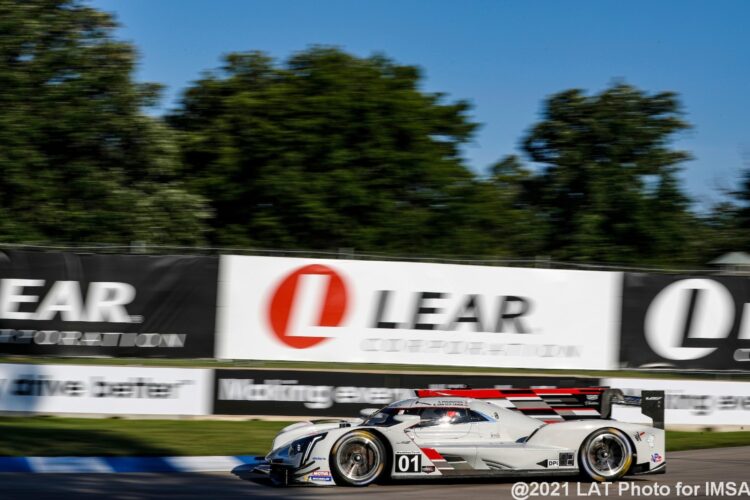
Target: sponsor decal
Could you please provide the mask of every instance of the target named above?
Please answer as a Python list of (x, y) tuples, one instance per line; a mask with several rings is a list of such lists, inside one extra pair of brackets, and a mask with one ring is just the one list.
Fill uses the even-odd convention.
[[(427, 391), (436, 391), (436, 396), (444, 398), (439, 404), (443, 406), (465, 405), (465, 401), (450, 399), (451, 395), (438, 393), (446, 387), (458, 384), (465, 386), (486, 387), (522, 387), (549, 385), (549, 379), (544, 377), (505, 377), (491, 376), (395, 374), (302, 370), (219, 369), (215, 371), (214, 414), (224, 414), (315, 416), (327, 417), (334, 416), (351, 417), (364, 408), (383, 407), (395, 402), (418, 397), (414, 388), (428, 387)], [(566, 386), (585, 386), (592, 383), (592, 379), (567, 378), (554, 378), (557, 383)], [(559, 404), (571, 405), (568, 401)]]
[(656, 463), (661, 463), (663, 460), (663, 458), (661, 454), (657, 453), (653, 453), (651, 456), (651, 462)]
[(265, 380), (261, 383), (255, 383), (255, 379), (239, 379), (225, 378), (220, 380), (218, 399), (222, 401), (265, 401), (300, 402), (305, 408), (314, 409), (329, 409), (335, 404), (354, 404), (385, 405), (395, 401), (407, 398), (413, 395), (413, 391), (406, 389), (375, 387), (332, 386), (299, 384), (298, 380), (289, 379), (273, 380)]
[(454, 399), (452, 400), (417, 400), (415, 404), (418, 406), (439, 406), (462, 407), (469, 407), (469, 402), (464, 400), (458, 399)]
[(500, 342), (469, 342), (461, 340), (432, 340), (371, 337), (362, 340), (360, 344), (360, 350), (367, 353), (398, 353), (416, 355), (438, 355), (480, 357), (487, 356), (512, 359), (525, 358), (579, 358), (583, 356), (582, 349), (580, 345), (504, 343)]
[(307, 480), (313, 482), (332, 482), (333, 480), (332, 476), (330, 471), (324, 470), (319, 470), (311, 473), (307, 476)]
[(647, 311), (644, 328), (647, 343), (654, 352), (666, 359), (675, 360), (691, 360), (704, 357), (715, 351), (717, 347), (684, 346), (685, 339), (723, 339), (729, 334), (734, 318), (734, 302), (732, 296), (725, 286), (718, 282), (710, 279), (688, 279), (675, 282), (664, 288), (652, 301)]
[(574, 467), (574, 453), (568, 452), (563, 452), (559, 454), (559, 465), (562, 467)]
[[(524, 318), (530, 311), (532, 302), (528, 298), (513, 296), (486, 297), (476, 294), (458, 295), (440, 291), (416, 291), (412, 297), (413, 307), (398, 321), (392, 321), (398, 318), (389, 317), (391, 300), (396, 301), (400, 297), (392, 298), (397, 293), (392, 290), (379, 290), (375, 302), (376, 306), (372, 328), (381, 329), (398, 329), (456, 331), (461, 324), (469, 324), (474, 331), (500, 333), (532, 333)], [(490, 310), (492, 301), (498, 303), (491, 321), (487, 321), (487, 317), (482, 315), (482, 311)]]
[(664, 366), (701, 369), (746, 369), (750, 367), (750, 292), (746, 284), (746, 278), (734, 277), (679, 277), (625, 273), (623, 295), (621, 342), (621, 363), (626, 366)]
[(48, 413), (146, 414), (201, 415), (209, 413), (211, 371), (200, 369), (51, 365), (2, 364), (0, 368), (0, 411), (14, 411)]
[[(310, 348), (326, 340), (326, 337), (301, 335), (299, 323), (294, 321), (298, 315), (303, 315), (302, 310), (316, 299), (320, 299), (319, 309), (312, 311), (315, 316), (314, 325), (321, 327), (334, 327), (340, 324), (347, 308), (347, 290), (341, 275), (328, 266), (315, 264), (303, 267), (291, 273), (281, 282), (273, 293), (269, 308), (269, 320), (272, 331), (277, 339), (286, 346), (298, 349)], [(309, 297), (309, 288), (314, 288), (319, 297)]]
[[(226, 299), (221, 311), (217, 357), (236, 359), (268, 359), (488, 366), (517, 366), (559, 368), (613, 368), (615, 359), (613, 323), (607, 315), (616, 308), (616, 273), (506, 268), (415, 263), (229, 256), (221, 257), (221, 295)], [(597, 342), (587, 340), (594, 334)]]
[(537, 466), (538, 465), (545, 468), (558, 468), (560, 465), (560, 461), (557, 459), (546, 459), (537, 463)]
[(95, 347), (163, 348), (181, 348), (186, 345), (187, 334), (131, 333), (102, 332), (61, 331), (55, 330), (26, 330), (0, 329), (0, 344), (14, 344), (23, 345), (32, 344), (40, 346), (62, 346)]
[[(129, 283), (115, 282), (90, 282), (85, 297), (81, 291), (81, 284), (77, 281), (54, 281), (46, 293), (40, 292), (47, 283), (42, 279), (1, 279), (0, 284), (0, 320), (17, 320), (31, 322), (59, 320), (65, 322), (137, 324), (145, 321), (142, 315), (130, 315), (125, 307), (136, 298), (136, 288)], [(186, 334), (94, 332), (22, 329), (0, 329), (0, 344), (22, 344), (101, 347), (135, 347), (144, 348), (155, 347), (178, 348), (185, 347)]]
[[(34, 321), (51, 320), (59, 314), (62, 321), (124, 323), (142, 323), (142, 317), (129, 315), (125, 307), (135, 299), (136, 289), (131, 284), (118, 282), (93, 282), (89, 284), (86, 298), (82, 296), (80, 283), (76, 281), (54, 281), (44, 296), (40, 296), (33, 289), (39, 289), (45, 286), (45, 279), (1, 279), (0, 284), (0, 319), (8, 319)], [(20, 311), (21, 304), (40, 304), (31, 310)]]
[(214, 353), (214, 338), (218, 260), (214, 257), (191, 257), (81, 254), (44, 252), (6, 251), (0, 263), (0, 352), (24, 355), (77, 355), (187, 357), (212, 357)]
[(81, 397), (86, 396), (97, 398), (124, 398), (147, 399), (176, 398), (180, 387), (193, 384), (195, 380), (184, 380), (173, 382), (159, 382), (152, 378), (134, 377), (123, 380), (109, 380), (100, 376), (94, 376), (84, 380), (66, 379), (56, 379), (43, 375), (22, 375), (22, 377), (7, 381), (10, 390), (8, 395), (29, 397), (54, 396)]
[[(394, 329), (454, 331), (462, 324), (470, 324), (475, 331), (502, 333), (532, 333), (524, 318), (532, 308), (530, 299), (516, 296), (484, 297), (474, 294), (456, 296), (448, 292), (416, 291), (407, 301), (413, 303), (413, 307), (405, 313), (401, 321), (394, 321), (391, 303), (405, 299), (392, 290), (377, 290), (373, 299), (373, 318), (370, 329)], [(269, 307), (269, 322), (273, 333), (280, 342), (292, 348), (303, 349), (314, 347), (329, 338), (319, 336), (306, 336), (301, 333), (312, 327), (336, 327), (341, 325), (349, 299), (346, 285), (341, 273), (326, 265), (312, 264), (295, 270), (283, 279), (273, 293)], [(494, 301), (498, 303), (494, 321), (487, 321), (480, 314), (490, 308), (489, 304)], [(376, 342), (368, 342), (368, 349), (376, 349)], [(299, 321), (299, 316), (308, 320), (306, 324)], [(311, 304), (320, 304), (317, 308), (310, 309)]]

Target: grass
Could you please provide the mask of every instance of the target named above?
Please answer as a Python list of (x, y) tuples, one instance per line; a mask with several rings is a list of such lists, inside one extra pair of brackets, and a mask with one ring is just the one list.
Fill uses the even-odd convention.
[(268, 453), (275, 434), (289, 422), (265, 421), (210, 421), (188, 420), (139, 420), (84, 418), (38, 417), (0, 417), (0, 456), (171, 456), (194, 455), (255, 455)]
[(684, 450), (726, 447), (743, 446), (750, 446), (750, 432), (712, 432), (708, 431), (694, 432), (687, 432), (667, 431), (667, 451), (679, 451)]
[(393, 364), (274, 361), (244, 360), (186, 359), (141, 358), (87, 358), (24, 356), (0, 355), (0, 363), (60, 364), (127, 366), (179, 367), (192, 368), (251, 368), (321, 370), (393, 372), (406, 373), (410, 372), (448, 374), (507, 375), (565, 377), (581, 377), (604, 378), (608, 377), (726, 380), (750, 381), (750, 373), (726, 373), (674, 372), (662, 370), (616, 370), (612, 371), (590, 370), (565, 370), (477, 367), (443, 366)]
[[(141, 420), (46, 417), (0, 417), (0, 456), (171, 456), (194, 455), (261, 455), (269, 451), (273, 436), (289, 422), (263, 421)], [(707, 448), (750, 445), (750, 432), (671, 432), (667, 432), (667, 451)]]

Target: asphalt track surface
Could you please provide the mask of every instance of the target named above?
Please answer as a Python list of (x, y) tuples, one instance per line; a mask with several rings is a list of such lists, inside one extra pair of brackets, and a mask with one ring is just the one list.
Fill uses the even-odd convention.
[[(394, 499), (417, 498), (463, 500), (496, 499), (511, 499), (512, 480), (492, 481), (426, 481), (372, 486), (365, 488), (330, 487), (326, 488), (308, 487), (279, 488), (249, 478), (243, 473), (227, 473), (104, 474), (54, 474), (6, 473), (0, 474), (0, 499), (78, 499), (105, 498), (111, 500), (152, 499), (315, 499), (348, 498)], [(624, 482), (631, 493), (639, 486), (637, 494), (619, 494), (619, 483), (612, 483), (608, 496), (597, 483), (566, 482), (569, 496), (532, 496), (528, 498), (688, 498), (699, 499), (720, 497), (706, 491), (706, 482), (750, 482), (750, 446), (668, 453), (668, 472), (662, 475), (640, 476)], [(698, 487), (695, 495), (677, 495), (678, 482)], [(669, 487), (670, 494), (655, 495), (646, 488), (653, 487), (657, 482), (663, 491)], [(750, 498), (744, 494), (732, 498)], [(597, 493), (590, 488), (598, 488), (602, 490)], [(545, 482), (550, 487), (555, 483)]]

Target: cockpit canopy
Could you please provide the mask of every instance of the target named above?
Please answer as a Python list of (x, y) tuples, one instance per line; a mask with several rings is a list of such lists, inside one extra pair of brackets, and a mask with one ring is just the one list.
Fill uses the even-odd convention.
[(367, 426), (390, 426), (399, 422), (394, 418), (399, 415), (417, 415), (421, 418), (418, 427), (427, 427), (441, 425), (450, 425), (477, 422), (491, 421), (490, 418), (480, 413), (465, 407), (444, 407), (426, 406), (398, 407), (390, 406), (381, 410), (367, 419), (363, 424)]
[(379, 426), (388, 427), (400, 422), (395, 418), (399, 415), (417, 415), (421, 418), (417, 428), (424, 427), (445, 426), (449, 428), (454, 425), (470, 423), (494, 423), (500, 426), (506, 439), (513, 441), (529, 436), (534, 430), (546, 424), (538, 420), (525, 415), (519, 412), (500, 407), (490, 402), (469, 398), (447, 397), (422, 397), (395, 402), (373, 414), (361, 424), (365, 426)]

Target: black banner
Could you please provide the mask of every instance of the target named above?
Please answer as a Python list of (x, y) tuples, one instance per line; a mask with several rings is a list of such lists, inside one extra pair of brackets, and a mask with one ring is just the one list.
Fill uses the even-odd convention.
[(218, 268), (218, 257), (115, 255), (7, 251), (0, 253), (0, 353), (30, 355), (107, 356), (190, 358), (195, 357), (213, 357)]
[(462, 375), (398, 374), (281, 370), (251, 370), (217, 369), (215, 373), (214, 414), (312, 416), (353, 417), (363, 408), (378, 408), (399, 400), (414, 397), (413, 389), (439, 389), (469, 387), (474, 388), (542, 387), (580, 387), (600, 384), (597, 378), (557, 377), (475, 376)]
[(745, 307), (750, 300), (750, 278), (713, 276), (704, 277), (676, 276), (624, 273), (620, 350), (620, 360), (623, 367), (664, 367), (684, 369), (733, 370), (750, 370), (750, 308)]

